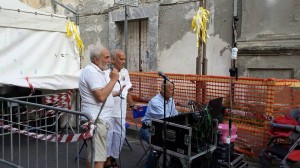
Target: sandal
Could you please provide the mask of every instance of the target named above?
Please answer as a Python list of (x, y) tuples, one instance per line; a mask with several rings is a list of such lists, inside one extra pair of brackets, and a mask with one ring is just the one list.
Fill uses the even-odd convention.
[(112, 165), (105, 165), (104, 168), (112, 168)]
[(111, 167), (109, 168), (119, 168), (118, 164), (117, 163), (116, 159), (113, 158), (111, 161)]
[(111, 168), (112, 166), (112, 165), (107, 163), (106, 161), (104, 164), (104, 168)]
[(105, 166), (103, 167), (105, 168), (119, 168), (118, 165), (107, 165)]

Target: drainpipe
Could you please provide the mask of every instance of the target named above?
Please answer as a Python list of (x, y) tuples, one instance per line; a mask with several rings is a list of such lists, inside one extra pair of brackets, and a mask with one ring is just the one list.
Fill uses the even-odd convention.
[(125, 63), (125, 67), (127, 70), (128, 62), (127, 64), (128, 59), (127, 52), (128, 54), (127, 48), (128, 48), (127, 44), (128, 46), (128, 14), (127, 12), (128, 8), (126, 4), (126, 2), (124, 6), (125, 10), (124, 8), (125, 12), (124, 25), (124, 36), (125, 42), (124, 51), (127, 59), (126, 59)]

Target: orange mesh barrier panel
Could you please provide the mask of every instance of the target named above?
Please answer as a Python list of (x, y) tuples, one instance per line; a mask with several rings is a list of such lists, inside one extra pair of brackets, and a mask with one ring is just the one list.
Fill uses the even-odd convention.
[[(256, 155), (265, 147), (270, 137), (267, 133), (269, 129), (269, 123), (270, 117), (287, 113), (293, 108), (300, 107), (300, 80), (271, 79), (249, 78), (239, 78), (238, 82), (233, 79), (232, 89), (233, 103), (232, 118), (233, 122), (238, 128), (238, 139), (235, 145), (241, 150)], [(178, 111), (184, 112), (188, 112), (189, 108), (186, 106), (189, 99), (201, 104), (207, 104), (209, 100), (220, 97), (223, 97), (223, 105), (228, 106), (230, 105), (230, 77), (214, 76), (210, 76), (174, 74), (166, 74), (175, 82), (175, 87), (174, 98)], [(139, 103), (143, 104), (147, 104), (148, 101), (159, 92), (161, 83), (163, 79), (156, 74), (158, 73), (148, 73), (130, 72), (130, 76), (133, 87), (134, 100)], [(127, 112), (127, 121), (132, 123), (132, 116), (131, 112)]]

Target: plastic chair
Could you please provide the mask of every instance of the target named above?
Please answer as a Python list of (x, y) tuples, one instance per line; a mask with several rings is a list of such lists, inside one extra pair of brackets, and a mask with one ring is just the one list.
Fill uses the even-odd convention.
[(133, 117), (137, 133), (139, 141), (140, 141), (142, 148), (143, 146), (144, 152), (144, 153), (137, 163), (136, 165), (140, 165), (139, 164), (142, 160), (147, 154), (150, 149), (150, 145), (146, 150), (146, 148), (143, 142), (143, 138), (142, 140), (139, 135), (139, 130), (138, 123), (142, 118), (143, 117), (144, 117), (147, 110), (147, 106), (141, 106), (136, 109), (138, 110), (133, 109), (132, 112)]
[[(138, 110), (133, 109), (132, 112), (133, 117), (135, 125), (137, 131), (137, 135), (139, 135), (139, 132), (138, 122), (143, 118), (141, 117), (144, 117), (147, 110), (147, 106), (141, 106), (136, 109)], [(140, 142), (142, 147), (143, 147), (144, 151), (146, 151), (146, 148), (143, 143), (141, 138), (139, 137), (141, 136), (138, 136), (138, 138)]]
[[(75, 158), (75, 163), (79, 157), (79, 159), (81, 159), (85, 160), (85, 158), (80, 157), (80, 155), (84, 147), (87, 147), (87, 143), (85, 139), (84, 138), (83, 143), (80, 149)], [(80, 125), (84, 125), (83, 124), (88, 122), (88, 121), (83, 119), (81, 120), (80, 121)]]

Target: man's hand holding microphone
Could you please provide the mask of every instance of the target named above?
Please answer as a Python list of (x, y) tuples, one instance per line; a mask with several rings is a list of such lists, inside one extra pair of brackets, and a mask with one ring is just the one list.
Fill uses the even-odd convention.
[(112, 66), (110, 68), (111, 70), (110, 75), (109, 75), (111, 80), (115, 82), (119, 82), (119, 71), (115, 68)]

